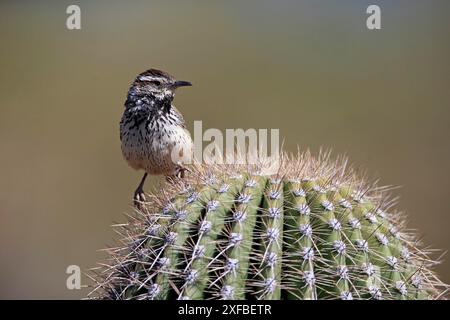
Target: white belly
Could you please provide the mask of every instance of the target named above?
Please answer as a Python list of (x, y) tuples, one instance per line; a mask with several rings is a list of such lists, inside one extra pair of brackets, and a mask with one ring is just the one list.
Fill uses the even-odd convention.
[[(120, 128), (129, 134), (122, 136), (122, 152), (124, 157), (132, 168), (137, 170), (142, 169), (151, 174), (173, 175), (178, 166), (186, 162), (192, 153), (192, 140), (188, 131), (180, 126), (172, 125), (167, 125), (151, 135), (147, 134), (149, 130), (145, 128), (145, 123), (143, 123), (137, 128)], [(176, 156), (180, 153), (183, 157)]]

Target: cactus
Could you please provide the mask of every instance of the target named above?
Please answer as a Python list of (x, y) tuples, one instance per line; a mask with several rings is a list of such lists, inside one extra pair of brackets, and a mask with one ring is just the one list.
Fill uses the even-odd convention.
[(95, 271), (95, 286), (89, 297), (104, 299), (349, 299), (436, 299), (444, 297), (448, 288), (435, 275), (431, 268), (436, 262), (420, 246), (413, 235), (405, 231), (403, 215), (393, 210), (395, 200), (388, 195), (388, 189), (368, 184), (346, 165), (346, 159), (342, 158), (332, 161), (327, 153), (315, 158), (308, 153), (291, 156), (283, 155), (276, 174), (266, 175), (264, 165), (191, 165), (189, 177), (168, 184), (159, 192), (150, 195), (149, 202), (140, 210), (135, 210), (128, 223), (118, 228), (123, 238), (119, 247), (109, 249), (110, 261)]

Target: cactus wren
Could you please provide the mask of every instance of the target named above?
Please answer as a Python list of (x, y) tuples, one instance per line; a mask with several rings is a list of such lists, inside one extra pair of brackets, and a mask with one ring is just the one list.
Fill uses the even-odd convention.
[(159, 70), (151, 69), (138, 75), (130, 87), (125, 104), (125, 109), (120, 124), (120, 134), (122, 154), (132, 168), (145, 171), (143, 176), (133, 196), (135, 206), (140, 207), (140, 203), (145, 200), (143, 186), (147, 175), (164, 175), (169, 179), (176, 176), (184, 175), (184, 168), (174, 155), (181, 156), (192, 153), (192, 140), (189, 132), (185, 126), (185, 122), (180, 112), (173, 106), (174, 92), (180, 86), (191, 86), (191, 82), (175, 80), (171, 75)]

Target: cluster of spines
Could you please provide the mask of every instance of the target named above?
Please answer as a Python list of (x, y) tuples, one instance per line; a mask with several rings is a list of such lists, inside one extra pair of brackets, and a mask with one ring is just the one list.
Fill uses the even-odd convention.
[(333, 298), (350, 299), (356, 298), (361, 299), (421, 299), (427, 296), (426, 291), (421, 289), (420, 276), (422, 266), (412, 262), (408, 248), (393, 224), (388, 221), (386, 214), (372, 203), (364, 200), (364, 196), (359, 192), (352, 193), (347, 187), (331, 186), (325, 187), (318, 181), (307, 180), (302, 182), (292, 181), (287, 184), (290, 207), (287, 211), (286, 224), (286, 243), (295, 243), (286, 252), (286, 264), (292, 282), (296, 281), (295, 290), (289, 290), (296, 298), (309, 299), (329, 299)]
[(136, 299), (358, 299), (424, 299), (435, 293), (433, 276), (424, 264), (426, 260), (396, 228), (395, 221), (361, 191), (354, 191), (349, 186), (320, 179), (294, 179), (243, 174), (205, 179), (168, 199), (157, 211), (145, 215), (145, 231), (133, 236), (127, 254), (120, 253), (110, 275), (100, 282), (98, 288), (104, 289), (103, 298)]

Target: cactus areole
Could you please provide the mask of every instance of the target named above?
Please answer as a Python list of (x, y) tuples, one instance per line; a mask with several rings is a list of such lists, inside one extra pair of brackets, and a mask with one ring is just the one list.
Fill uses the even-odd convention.
[(392, 209), (394, 204), (385, 188), (371, 185), (359, 178), (352, 169), (347, 168), (345, 159), (330, 160), (329, 154), (314, 158), (308, 153), (291, 156), (283, 155), (280, 166), (275, 174), (265, 174), (264, 165), (193, 165), (190, 174), (184, 179), (167, 185), (151, 197), (143, 208), (131, 215), (128, 224), (118, 227), (122, 237), (120, 245), (109, 250), (111, 259), (95, 272), (96, 284), (89, 297), (103, 299), (233, 299), (239, 300), (272, 299), (436, 299), (443, 295), (446, 285), (439, 281), (430, 269), (435, 263), (424, 250), (420, 249), (415, 237), (404, 229), (402, 215)]

